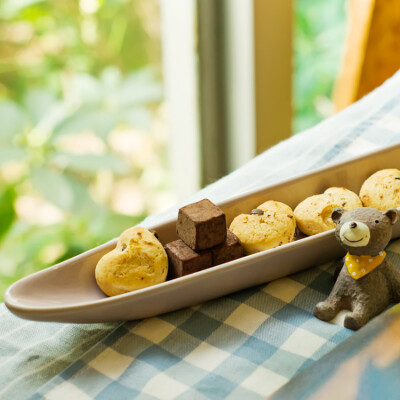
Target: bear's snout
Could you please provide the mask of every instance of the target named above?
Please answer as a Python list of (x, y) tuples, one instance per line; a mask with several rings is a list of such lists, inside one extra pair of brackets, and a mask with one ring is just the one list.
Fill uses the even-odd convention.
[(370, 238), (370, 232), (369, 228), (365, 223), (357, 221), (358, 222), (352, 221), (348, 221), (343, 224), (340, 229), (340, 238), (343, 243), (344, 244), (351, 247), (360, 247), (367, 246), (369, 242)]

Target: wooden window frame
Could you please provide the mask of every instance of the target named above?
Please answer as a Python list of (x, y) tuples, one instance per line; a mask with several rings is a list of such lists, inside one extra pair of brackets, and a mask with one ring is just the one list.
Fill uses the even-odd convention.
[(174, 188), (179, 198), (183, 198), (249, 161), (256, 155), (291, 135), (292, 131), (292, 35), (293, 7), (292, 0), (160, 0), (162, 24), (162, 40), (166, 99), (169, 112), (171, 135), (169, 153)]

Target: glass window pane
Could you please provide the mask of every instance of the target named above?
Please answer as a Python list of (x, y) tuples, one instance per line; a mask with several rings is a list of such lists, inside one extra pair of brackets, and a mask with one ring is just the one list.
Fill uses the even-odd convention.
[(294, 3), (295, 7), (294, 30), (294, 91), (293, 98), (294, 108), (293, 129), (295, 133), (311, 127), (333, 113), (332, 92), (334, 83), (339, 70), (346, 30), (346, 0), (329, 1), (307, 0), (296, 0)]
[(125, 229), (141, 221), (146, 215), (160, 211), (175, 203), (168, 174), (166, 150), (168, 138), (165, 121), (160, 32), (160, 13), (158, 0), (106, 0), (23, 1), (3, 0), (0, 5), (0, 183), (0, 258), (0, 295), (11, 282), (37, 270), (75, 255), (117, 236)]

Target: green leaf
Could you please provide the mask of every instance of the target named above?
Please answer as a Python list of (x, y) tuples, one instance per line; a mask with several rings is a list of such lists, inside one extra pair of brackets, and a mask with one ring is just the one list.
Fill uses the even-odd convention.
[(75, 220), (77, 215), (85, 215), (96, 216), (98, 211), (98, 206), (92, 198), (88, 190), (87, 184), (80, 181), (73, 176), (69, 174), (65, 173), (64, 177), (68, 183), (72, 191), (73, 195), (73, 204), (71, 208), (75, 216), (74, 218)]
[(36, 124), (48, 115), (48, 114), (53, 107), (59, 104), (54, 94), (46, 90), (40, 89), (29, 90), (25, 97), (24, 102), (28, 115), (30, 116), (33, 123)]
[(0, 4), (0, 15), (2, 19), (9, 19), (16, 16), (19, 12), (28, 7), (38, 3), (44, 2), (46, 0), (3, 0)]
[(11, 276), (16, 279), (20, 278), (38, 270), (45, 268), (48, 264), (43, 259), (43, 251), (47, 246), (60, 243), (63, 243), (62, 231), (63, 225), (59, 224), (48, 226), (42, 226), (40, 227), (27, 224), (17, 220), (13, 225), (11, 229), (5, 238), (0, 249), (0, 257), (2, 260), (0, 267), (0, 274)]
[(23, 160), (26, 156), (26, 152), (25, 149), (14, 147), (1, 147), (0, 150), (0, 166), (4, 165), (5, 164), (10, 161), (19, 161)]
[(74, 94), (84, 106), (87, 105), (98, 104), (102, 98), (102, 86), (100, 82), (93, 76), (89, 74), (80, 73), (73, 76), (71, 84), (72, 91)]
[(7, 187), (1, 192), (0, 197), (0, 240), (2, 239), (12, 225), (16, 215), (14, 207), (15, 193), (12, 187)]
[(61, 255), (58, 259), (54, 261), (54, 264), (56, 264), (71, 258), (80, 254), (84, 252), (88, 249), (81, 245), (72, 243), (68, 247), (64, 254)]
[(122, 78), (121, 71), (117, 68), (112, 66), (104, 69), (101, 74), (100, 77), (101, 82), (102, 82), (104, 87), (105, 87), (110, 91), (112, 91), (120, 85)]
[(92, 131), (100, 137), (105, 139), (115, 125), (115, 120), (113, 116), (101, 110), (95, 109), (80, 109), (69, 117), (56, 127), (53, 133), (53, 137), (57, 137), (68, 134), (77, 134), (86, 131)]
[(136, 225), (142, 221), (147, 215), (130, 216), (113, 213), (114, 212), (104, 209), (90, 222), (90, 230), (97, 239), (97, 244), (100, 244), (119, 236), (123, 231), (131, 227)]
[(72, 211), (72, 208), (74, 201), (73, 191), (68, 181), (63, 174), (50, 169), (48, 169), (41, 167), (37, 167), (32, 172), (32, 181), (34, 186), (43, 197), (55, 205), (65, 211)]
[(321, 118), (315, 105), (318, 98), (322, 96), (330, 97), (333, 85), (339, 65), (341, 45), (344, 41), (345, 33), (345, 1), (341, 0), (334, 2), (323, 2), (315, 0), (296, 0), (295, 5), (294, 63), (295, 67), (294, 80), (294, 106), (295, 110), (294, 121), (295, 131), (307, 128), (318, 122)]
[(145, 129), (146, 130), (150, 128), (153, 117), (150, 111), (144, 108), (135, 108), (126, 111), (121, 114), (121, 122), (124, 122), (133, 127)]
[(147, 70), (144, 70), (130, 75), (124, 80), (118, 96), (123, 105), (144, 105), (161, 101), (163, 97), (163, 91), (162, 86), (155, 78), (151, 71)]
[(110, 154), (104, 154), (100, 155), (92, 154), (80, 154), (58, 153), (54, 153), (52, 159), (52, 163), (62, 168), (66, 168), (69, 170), (80, 173), (95, 174), (102, 169), (111, 171), (117, 174), (124, 174), (129, 172), (129, 166), (125, 161)]
[(10, 142), (10, 139), (15, 135), (23, 132), (25, 123), (25, 116), (23, 112), (20, 107), (16, 104), (10, 101), (2, 101), (0, 104), (0, 141), (5, 142)]

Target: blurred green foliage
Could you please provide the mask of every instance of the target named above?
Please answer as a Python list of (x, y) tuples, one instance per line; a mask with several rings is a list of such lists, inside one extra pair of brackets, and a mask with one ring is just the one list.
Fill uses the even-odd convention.
[[(152, 197), (142, 183), (150, 184), (155, 194), (169, 189), (164, 148), (158, 137), (153, 138), (152, 157), (139, 147), (139, 152), (131, 155), (120, 151), (113, 143), (113, 134), (119, 130), (137, 130), (151, 136), (162, 109), (160, 34), (160, 19), (157, 0), (0, 0), (0, 296), (12, 282), (37, 270), (71, 257), (117, 236), (126, 228), (135, 224), (152, 211), (146, 202), (128, 215), (117, 212), (111, 200), (119, 180), (132, 179), (148, 197)], [(345, 19), (344, 0), (332, 2), (312, 0), (296, 0), (295, 13), (294, 132), (311, 126), (329, 114), (332, 85), (338, 69), (341, 44), (343, 40)], [(82, 142), (81, 134), (88, 134), (97, 151), (90, 150), (87, 144), (81, 148)], [(159, 162), (159, 170), (152, 168)]]
[[(71, 257), (119, 235), (121, 231), (137, 223), (146, 216), (148, 210), (145, 205), (137, 215), (123, 215), (113, 210), (111, 196), (106, 192), (113, 190), (112, 182), (128, 177), (140, 180), (146, 168), (114, 147), (109, 136), (118, 129), (150, 131), (161, 105), (159, 18), (156, 0), (80, 0), (47, 1), (43, 0), (3, 0), (0, 4), (0, 258), (0, 295), (14, 281), (32, 272)], [(78, 148), (83, 141), (78, 136), (83, 133), (93, 135), (100, 150), (92, 151)], [(45, 204), (58, 215), (55, 222), (40, 221), (41, 214), (45, 220), (49, 209)], [(96, 196), (96, 187), (103, 187), (104, 196)], [(65, 146), (65, 138), (73, 139), (72, 145)], [(155, 182), (154, 186), (165, 186), (165, 182)], [(25, 213), (38, 214), (31, 217)]]
[(338, 73), (340, 64), (346, 30), (346, 0), (325, 1), (315, 0), (295, 0), (294, 53), (294, 96), (293, 100), (294, 110), (293, 130), (295, 133), (311, 127), (333, 113), (333, 107), (331, 99), (333, 86)]

